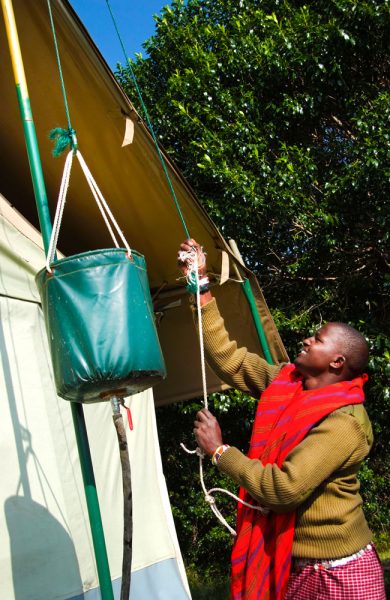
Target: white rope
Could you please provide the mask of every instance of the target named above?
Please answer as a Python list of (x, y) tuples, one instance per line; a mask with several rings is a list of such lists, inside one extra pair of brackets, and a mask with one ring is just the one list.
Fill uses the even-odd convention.
[(199, 264), (198, 254), (195, 247), (193, 250), (188, 252), (183, 251), (179, 252), (179, 261), (187, 264), (188, 268), (186, 278), (189, 283), (195, 278), (197, 291), (196, 294), (197, 312), (199, 327), (200, 355), (201, 365), (202, 383), (204, 407), (208, 410), (208, 403), (205, 360), (203, 337), (203, 328), (201, 315), (200, 296), (199, 276), (198, 269), (204, 266), (205, 262), (204, 260), (202, 264)]
[(51, 273), (52, 271), (50, 264), (53, 262), (58, 240), (66, 198), (69, 185), (70, 175), (73, 157), (73, 152), (70, 152), (67, 157), (65, 162), (62, 179), (60, 187), (58, 199), (55, 216), (53, 224), (53, 228), (50, 240), (49, 247), (46, 259), (46, 270)]
[[(179, 251), (179, 261), (187, 264), (188, 268), (187, 275), (187, 281), (191, 282), (195, 276), (197, 290), (196, 295), (200, 350), (202, 379), (204, 408), (208, 409), (208, 401), (204, 349), (203, 328), (200, 301), (200, 292), (198, 268), (199, 268), (197, 251), (194, 247), (190, 252)], [(245, 506), (258, 511), (262, 514), (268, 514), (269, 510), (263, 507), (250, 504), (246, 502), (228, 490), (221, 488), (215, 488), (207, 489), (204, 480), (203, 467), (203, 463), (205, 456), (204, 452), (198, 447), (194, 450), (190, 450), (181, 442), (181, 447), (189, 454), (196, 454), (199, 458), (199, 470), (201, 486), (203, 491), (205, 500), (209, 505), (211, 510), (218, 519), (229, 531), (233, 537), (237, 535), (236, 531), (230, 526), (218, 508), (213, 493), (215, 492), (224, 493), (228, 495)]]
[(79, 161), (82, 168), (86, 177), (87, 182), (90, 188), (99, 209), (102, 215), (104, 221), (107, 227), (114, 244), (118, 248), (120, 244), (118, 243), (108, 218), (104, 209), (104, 207), (100, 199), (100, 197), (95, 188), (94, 183), (91, 179), (92, 176), (89, 171), (84, 161), (81, 161), (79, 155)]
[(204, 405), (207, 410), (208, 408), (208, 401), (207, 388), (206, 373), (205, 358), (204, 354), (203, 331), (203, 327), (201, 314), (200, 295), (199, 277), (198, 268), (198, 258), (196, 252), (194, 260), (194, 266), (196, 279), (197, 291), (196, 296), (197, 308), (197, 312), (199, 327), (200, 352), (201, 368), (202, 379), (203, 397)]
[[(89, 169), (79, 151), (77, 151), (77, 156), (96, 201), (103, 215), (103, 208), (110, 219), (112, 224), (115, 228), (117, 233), (121, 239), (128, 253), (128, 256), (131, 257), (131, 250), (129, 245), (124, 235), (111, 211), (100, 190)], [(108, 221), (105, 217), (105, 221), (115, 244), (118, 247), (117, 243), (111, 229), (108, 224)], [(100, 204), (97, 198), (97, 196), (100, 200)]]
[[(108, 230), (115, 246), (119, 248), (118, 242), (113, 230), (114, 227), (118, 235), (126, 248), (128, 257), (131, 258), (131, 249), (124, 235), (111, 211), (100, 190), (87, 165), (80, 152), (77, 149), (76, 155), (98, 207), (101, 213)], [(73, 150), (68, 153), (65, 163), (58, 199), (55, 217), (46, 262), (46, 268), (48, 272), (52, 272), (51, 266), (56, 251), (66, 198), (69, 186), (70, 176), (74, 152)]]

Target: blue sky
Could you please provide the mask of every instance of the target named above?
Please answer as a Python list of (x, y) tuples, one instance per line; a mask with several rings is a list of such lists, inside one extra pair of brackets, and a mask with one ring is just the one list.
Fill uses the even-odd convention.
[[(145, 56), (145, 52), (142, 48), (142, 43), (155, 33), (155, 22), (152, 15), (159, 14), (163, 6), (170, 4), (170, 0), (131, 0), (110, 0), (110, 4), (128, 55), (133, 59), (136, 52), (142, 52)], [(117, 62), (125, 63), (123, 52), (120, 44), (105, 0), (69, 0), (71, 4), (111, 68), (115, 69)]]

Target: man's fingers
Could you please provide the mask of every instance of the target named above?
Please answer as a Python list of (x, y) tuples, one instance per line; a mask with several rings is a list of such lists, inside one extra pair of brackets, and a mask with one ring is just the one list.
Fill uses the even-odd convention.
[(209, 420), (214, 418), (213, 414), (207, 409), (203, 409), (196, 414), (196, 418), (198, 421), (205, 422)]
[(182, 255), (181, 257), (182, 252), (187, 253), (191, 252), (194, 248), (198, 251), (198, 246), (195, 240), (189, 239), (182, 243), (178, 252), (178, 265), (181, 267), (185, 266), (184, 267), (188, 266), (189, 259), (188, 258), (183, 260)]
[(198, 243), (194, 240), (192, 239), (188, 239), (181, 244), (180, 247), (181, 250), (188, 251), (192, 249), (193, 248), (198, 248), (200, 247)]

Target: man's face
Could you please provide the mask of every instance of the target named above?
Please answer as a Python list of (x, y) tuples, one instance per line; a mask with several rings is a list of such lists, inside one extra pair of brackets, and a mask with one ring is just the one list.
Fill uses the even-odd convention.
[(303, 349), (295, 359), (294, 363), (301, 375), (306, 375), (317, 376), (329, 371), (331, 367), (336, 368), (342, 364), (345, 360), (342, 353), (343, 347), (341, 332), (334, 324), (330, 323), (322, 327), (311, 337), (304, 340), (303, 345)]

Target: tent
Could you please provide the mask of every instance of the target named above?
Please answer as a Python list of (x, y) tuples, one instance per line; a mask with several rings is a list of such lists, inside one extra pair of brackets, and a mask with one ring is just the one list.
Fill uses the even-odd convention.
[[(6, 598), (80, 598), (96, 592), (98, 586), (93, 561), (68, 404), (55, 395), (37, 294), (32, 277), (44, 264), (35, 203), (4, 28), (0, 22), (0, 49), (3, 62), (0, 77), (2, 91), (0, 189), (2, 195), (1, 262), (0, 277), (2, 366), (1, 379), (3, 417), (9, 420), (2, 442), (2, 456), (9, 456), (9, 469), (5, 470), (1, 485), (4, 511), (1, 523), (1, 570), (8, 575), (0, 580), (0, 596)], [(133, 599), (148, 600), (145, 590), (150, 582), (177, 581), (178, 599), (189, 595), (161, 468), (153, 407), (202, 395), (198, 345), (186, 294), (175, 263), (177, 249), (185, 234), (152, 139), (140, 116), (120, 87), (68, 1), (58, 0), (52, 4), (73, 127), (77, 130), (79, 147), (130, 244), (146, 257), (151, 291), (159, 324), (158, 331), (168, 371), (167, 379), (153, 389), (130, 399), (136, 420), (147, 424), (144, 430), (134, 427), (140, 437), (130, 454), (132, 462), (144, 444), (154, 455), (151, 484), (158, 485), (158, 506), (152, 509), (164, 519), (141, 515), (133, 521), (143, 529), (148, 522), (164, 521), (159, 543), (146, 544), (146, 556), (136, 549), (132, 570), (140, 575), (146, 565), (151, 575), (141, 583), (142, 595)], [(50, 208), (53, 215), (64, 161), (52, 158), (48, 132), (54, 127), (66, 124), (46, 0), (13, 2)], [(237, 259), (176, 167), (164, 156), (190, 234), (206, 247), (211, 272), (221, 274), (222, 256), (230, 279), (213, 289), (233, 338), (255, 352), (262, 353), (252, 314), (235, 271)], [(120, 520), (118, 471), (108, 407), (104, 404), (86, 407), (86, 417), (112, 576), (118, 586)], [(112, 245), (81, 173), (74, 166), (59, 246), (64, 255)], [(286, 360), (286, 355), (255, 276), (241, 265), (240, 273), (249, 280), (274, 361)], [(142, 482), (151, 465), (136, 467), (132, 464), (134, 490)], [(207, 376), (209, 392), (223, 389), (224, 384), (208, 370)], [(168, 561), (176, 576), (153, 574)], [(145, 484), (141, 499), (155, 495)], [(172, 589), (165, 595), (149, 597), (174, 600)], [(33, 544), (48, 542), (46, 554)], [(135, 524), (134, 543), (137, 549), (137, 533)]]
[[(98, 583), (74, 429), (69, 404), (56, 396), (45, 327), (33, 276), (45, 261), (40, 234), (0, 196), (0, 347), (1, 355), (0, 382), (2, 430), (0, 449), (3, 462), (0, 493), (3, 509), (0, 520), (0, 568), (2, 575), (0, 582), (0, 598), (12, 600), (99, 599)], [(184, 568), (179, 549), (161, 465), (152, 389), (127, 399), (131, 408), (134, 428), (128, 436), (132, 472), (133, 504), (133, 548), (131, 600), (153, 600), (157, 599), (188, 600), (189, 594)], [(85, 406), (84, 410), (92, 455), (114, 590), (119, 598), (123, 520), (120, 463), (115, 431), (111, 421), (109, 402)]]

